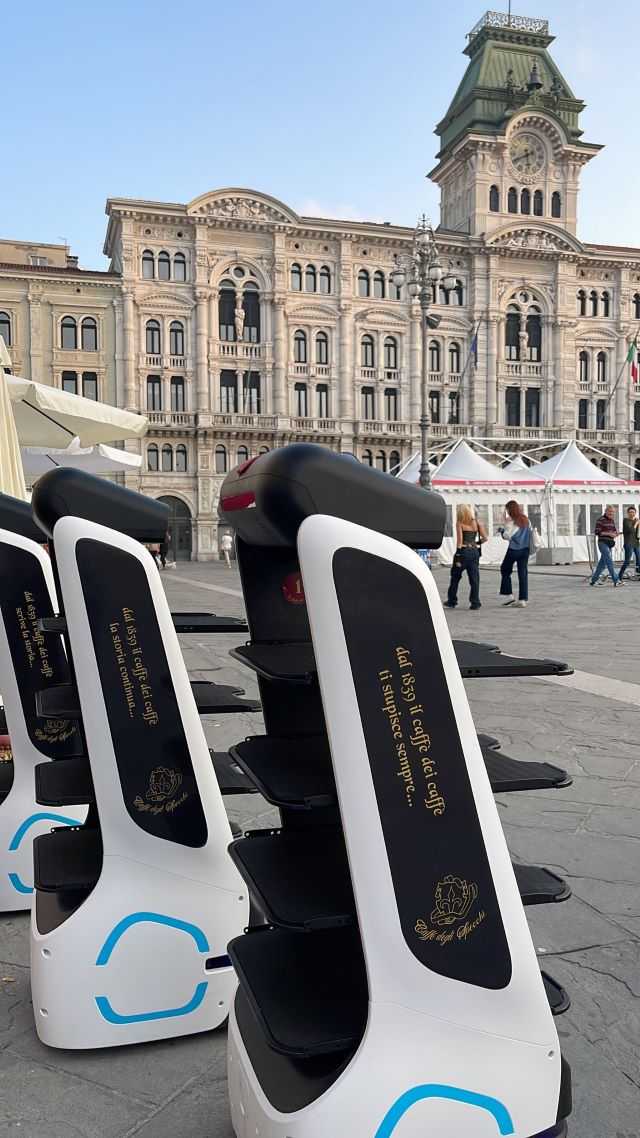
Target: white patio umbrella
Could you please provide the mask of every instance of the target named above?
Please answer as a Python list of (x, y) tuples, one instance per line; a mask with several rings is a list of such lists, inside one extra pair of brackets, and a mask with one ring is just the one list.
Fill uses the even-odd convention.
[(0, 491), (17, 498), (26, 500), (27, 496), (16, 427), (9, 395), (7, 378), (3, 367), (10, 366), (11, 362), (3, 338), (0, 336)]
[(102, 474), (134, 470), (140, 468), (143, 456), (134, 454), (102, 444), (85, 448), (80, 447), (79, 441), (76, 437), (67, 449), (25, 447), (21, 448), (22, 462), (25, 475), (31, 482), (50, 470), (60, 466), (73, 467), (94, 474)]
[(24, 446), (65, 448), (77, 437), (81, 446), (91, 446), (97, 443), (143, 437), (147, 430), (148, 422), (146, 417), (121, 410), (115, 407), (16, 376), (8, 376), (6, 380), (19, 441)]

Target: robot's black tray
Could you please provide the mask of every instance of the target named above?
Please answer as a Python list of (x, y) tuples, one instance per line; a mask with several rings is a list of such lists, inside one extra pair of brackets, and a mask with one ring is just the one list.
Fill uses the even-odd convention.
[[(513, 657), (504, 654), (495, 646), (457, 640), (453, 642), (462, 678), (569, 675), (573, 671), (567, 664), (551, 660)], [(248, 644), (232, 650), (230, 654), (268, 680), (307, 684), (312, 681), (316, 671), (316, 665), (312, 644), (308, 642), (284, 643)]]
[(311, 931), (344, 926), (353, 923), (355, 904), (342, 832), (333, 827), (314, 827), (312, 831), (296, 832), (277, 831), (248, 836), (232, 844), (229, 851), (257, 904), (269, 922), (283, 928)]
[(516, 760), (498, 750), (481, 745), (481, 747), (492, 789), (494, 793), (543, 789), (563, 788), (571, 785), (572, 780), (566, 771), (550, 763)]
[(13, 784), (14, 770), (13, 760), (4, 760), (0, 762), (0, 803), (6, 798)]
[(542, 971), (542, 976), (545, 990), (551, 1011), (554, 1016), (563, 1014), (571, 1007), (571, 1001), (565, 989), (547, 973)]
[[(192, 681), (191, 685), (199, 715), (247, 712), (257, 712), (261, 710), (260, 701), (244, 700), (237, 697), (245, 693), (241, 690), (230, 686), (215, 684), (209, 681)], [(77, 719), (81, 718), (80, 704), (76, 690), (71, 684), (53, 686), (36, 693), (36, 712), (39, 717), (48, 718)]]
[(270, 929), (235, 938), (229, 945), (228, 950), (243, 989), (259, 1020), (271, 1047), (280, 1052), (300, 1058), (345, 1051), (360, 1039), (366, 1025), (368, 996), (365, 968), (359, 936), (355, 930), (344, 928), (308, 934)]
[(102, 843), (99, 831), (94, 829), (65, 827), (35, 838), (33, 845), (34, 857), (34, 879), (36, 889), (49, 892), (92, 888), (98, 879), (102, 864)]
[(276, 805), (290, 808), (307, 809), (334, 805), (336, 801), (336, 790), (333, 775), (329, 745), (325, 735), (293, 738), (258, 736), (250, 737), (232, 747), (230, 753), (252, 781), (259, 792), (270, 802)]
[(566, 901), (571, 895), (571, 888), (563, 879), (546, 868), (513, 863), (513, 867), (521, 898), (525, 906)]
[(256, 793), (257, 788), (237, 763), (229, 752), (217, 752), (210, 750), (210, 754), (218, 783), (222, 795), (228, 795)]
[(181, 634), (189, 634), (243, 633), (248, 631), (248, 626), (245, 620), (233, 617), (221, 616), (211, 613), (184, 612), (172, 612), (172, 618), (176, 631)]
[(39, 763), (35, 768), (35, 797), (38, 804), (55, 807), (93, 803), (95, 797), (89, 761), (86, 757), (78, 757)]

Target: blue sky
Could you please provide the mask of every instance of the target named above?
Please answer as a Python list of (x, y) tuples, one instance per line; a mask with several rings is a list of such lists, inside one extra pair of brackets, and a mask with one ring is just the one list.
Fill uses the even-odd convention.
[[(273, 194), (303, 213), (412, 224), (424, 209), (437, 221), (437, 192), (424, 178), (438, 149), (433, 131), (463, 73), (465, 35), (486, 9), (480, 0), (316, 0), (314, 4), (291, 0), (194, 0), (181, 4), (164, 0), (27, 0), (3, 6), (0, 236), (37, 241), (67, 240), (85, 267), (107, 267), (101, 252), (105, 229), (104, 204), (108, 195), (185, 202), (212, 188), (243, 185)], [(584, 138), (607, 146), (583, 173), (579, 233), (584, 240), (640, 245), (638, 217), (637, 22), (634, 4), (621, 0), (527, 0), (513, 3), (517, 14), (547, 17), (557, 41), (550, 49), (574, 92), (589, 104), (583, 116)]]

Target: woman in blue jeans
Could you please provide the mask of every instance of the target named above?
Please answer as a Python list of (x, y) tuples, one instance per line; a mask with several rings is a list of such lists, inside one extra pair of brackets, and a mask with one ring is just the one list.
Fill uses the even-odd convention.
[[(504, 538), (509, 540), (509, 545), (501, 566), (501, 578), (500, 595), (508, 598), (505, 605), (521, 608), (526, 607), (528, 600), (528, 566), (532, 537), (529, 519), (515, 500), (510, 500), (505, 507), (509, 522), (509, 527), (500, 527), (499, 531)], [(515, 564), (518, 576), (518, 600), (512, 595), (512, 572)]]

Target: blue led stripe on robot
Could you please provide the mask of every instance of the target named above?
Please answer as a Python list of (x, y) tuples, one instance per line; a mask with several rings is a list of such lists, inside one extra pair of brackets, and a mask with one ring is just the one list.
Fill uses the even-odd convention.
[(57, 822), (63, 825), (76, 826), (82, 825), (82, 821), (65, 816), (48, 812), (42, 812), (31, 815), (23, 821), (14, 835), (8, 847), (10, 852), (18, 848), (24, 836), (31, 827), (41, 821), (50, 821)]
[(375, 1134), (374, 1138), (390, 1138), (405, 1113), (417, 1102), (431, 1098), (444, 1098), (480, 1108), (492, 1114), (497, 1123), (500, 1135), (510, 1135), (515, 1133), (511, 1117), (507, 1109), (499, 1100), (460, 1088), (437, 1084), (430, 1084), (416, 1087), (404, 1093), (391, 1107)]
[(190, 1001), (186, 1004), (179, 1008), (167, 1009), (129, 1015), (122, 1015), (114, 1011), (107, 997), (101, 996), (95, 997), (96, 1004), (103, 1018), (114, 1025), (125, 1025), (181, 1016), (195, 1011), (201, 1004), (205, 996), (208, 986), (208, 981), (203, 981), (198, 984)]
[(13, 872), (8, 874), (9, 880), (14, 889), (19, 893), (24, 894), (32, 894), (34, 891), (33, 887), (24, 884), (18, 874)]
[(161, 914), (150, 912), (136, 912), (122, 919), (110, 932), (101, 949), (96, 960), (96, 965), (101, 966), (107, 963), (117, 943), (127, 930), (134, 925), (145, 922), (159, 924), (180, 930), (191, 936), (200, 952), (209, 952), (209, 944), (205, 933), (196, 925)]

